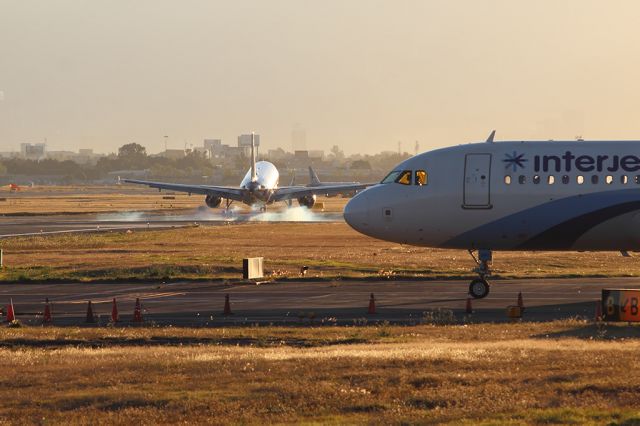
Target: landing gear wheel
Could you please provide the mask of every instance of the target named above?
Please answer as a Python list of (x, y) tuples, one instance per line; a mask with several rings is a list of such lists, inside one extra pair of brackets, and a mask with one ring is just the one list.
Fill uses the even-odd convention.
[(477, 299), (481, 299), (485, 297), (489, 294), (490, 286), (486, 280), (479, 278), (472, 280), (469, 286), (469, 293), (473, 298)]

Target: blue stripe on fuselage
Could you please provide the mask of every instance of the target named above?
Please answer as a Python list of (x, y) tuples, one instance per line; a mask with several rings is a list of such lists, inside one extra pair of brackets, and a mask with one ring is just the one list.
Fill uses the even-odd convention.
[[(569, 249), (578, 237), (592, 227), (616, 216), (640, 208), (640, 189), (623, 189), (625, 190), (606, 191), (578, 195), (555, 200), (506, 216), (463, 233), (445, 242), (441, 247), (452, 248), (526, 249)], [(571, 228), (571, 235), (557, 236), (552, 241), (544, 236), (563, 224)], [(562, 240), (566, 236), (566, 241)]]

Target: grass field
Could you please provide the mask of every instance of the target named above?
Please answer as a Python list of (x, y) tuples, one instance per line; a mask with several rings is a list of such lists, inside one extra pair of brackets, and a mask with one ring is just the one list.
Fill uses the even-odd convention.
[[(7, 191), (0, 192), (0, 199), (4, 198), (4, 201), (0, 201), (0, 213), (7, 215), (27, 215), (96, 213), (133, 211), (170, 210), (184, 208), (194, 208), (202, 204), (202, 197), (190, 197), (186, 194), (174, 194), (160, 193), (143, 188), (139, 188), (137, 192), (131, 192), (131, 188), (121, 187), (55, 187), (48, 187), (26, 188), (17, 193), (11, 193)], [(162, 197), (173, 197), (173, 199), (166, 199)]]
[[(161, 424), (181, 422), (216, 424), (312, 423), (317, 424), (373, 423), (528, 424), (640, 424), (640, 327), (592, 324), (577, 319), (547, 323), (394, 326), (384, 323), (373, 326), (237, 327), (199, 329), (170, 327), (86, 328), (0, 327), (0, 424)], [(309, 279), (416, 277), (422, 279), (468, 277), (473, 263), (466, 252), (415, 248), (375, 240), (357, 233), (343, 223), (244, 223), (179, 229), (23, 237), (0, 240), (6, 267), (0, 271), (0, 281), (26, 282), (30, 280), (239, 279), (243, 257), (264, 256), (266, 272), (272, 279), (298, 278), (301, 265), (309, 266)], [(639, 276), (638, 261), (612, 253), (513, 253), (496, 253), (494, 271), (501, 277)], [(160, 194), (146, 193), (136, 200), (119, 193), (84, 194), (85, 202), (62, 188), (59, 194), (41, 194), (22, 205), (15, 204), (14, 214), (32, 214), (164, 209)], [(175, 196), (176, 210), (202, 205), (200, 199)], [(339, 211), (344, 200), (327, 200), (327, 211)]]
[(92, 424), (171, 423), (329, 423), (509, 423), (639, 424), (638, 393), (640, 389), (640, 330), (635, 327), (598, 326), (574, 320), (553, 323), (457, 326), (411, 326), (285, 328), (263, 327), (212, 329), (146, 328), (59, 329), (55, 328), (0, 328), (0, 363), (3, 373), (0, 382), (0, 422), (13, 424), (74, 423)]
[[(425, 279), (470, 277), (473, 263), (466, 251), (417, 248), (380, 241), (359, 234), (343, 223), (245, 223), (166, 230), (23, 237), (0, 240), (6, 267), (0, 271), (0, 281), (50, 280), (55, 279), (67, 280), (182, 279), (232, 279), (241, 277), (242, 258), (262, 255), (265, 259), (265, 271), (270, 278), (299, 277), (300, 266), (309, 266), (308, 279), (335, 279), (351, 277), (378, 279), (417, 277)], [(634, 257), (626, 258), (617, 253), (537, 252), (501, 252), (494, 255), (494, 273), (504, 278), (527, 277), (640, 276), (640, 265)]]

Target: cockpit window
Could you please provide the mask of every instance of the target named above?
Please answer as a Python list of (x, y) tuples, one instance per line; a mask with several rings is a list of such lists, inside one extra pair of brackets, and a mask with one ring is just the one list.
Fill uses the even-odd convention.
[(391, 172), (380, 182), (383, 184), (392, 183), (396, 181), (396, 179), (401, 172), (402, 171), (396, 170), (395, 170)]
[(387, 175), (381, 182), (383, 184), (394, 183), (398, 183), (404, 185), (411, 185), (413, 181), (414, 183), (413, 176), (415, 173), (415, 184), (420, 186), (428, 184), (428, 177), (426, 171), (422, 170), (416, 170), (415, 172), (411, 170), (394, 170)]
[(409, 170), (404, 170), (406, 171), (402, 171), (396, 180), (396, 183), (399, 183), (405, 185), (411, 185), (412, 181), (412, 172)]
[(427, 175), (426, 171), (422, 170), (419, 170), (415, 171), (415, 185), (422, 186), (422, 185), (426, 185), (428, 182)]

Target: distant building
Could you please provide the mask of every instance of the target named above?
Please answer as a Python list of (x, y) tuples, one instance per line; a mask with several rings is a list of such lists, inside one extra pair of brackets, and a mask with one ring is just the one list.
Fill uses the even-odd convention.
[(305, 150), (296, 150), (294, 153), (294, 158), (297, 160), (308, 160), (309, 158), (309, 151)]
[(215, 158), (219, 157), (222, 153), (222, 139), (204, 139), (203, 145), (204, 149), (208, 150), (210, 158)]
[(308, 154), (309, 159), (314, 160), (320, 161), (324, 160), (324, 151), (322, 150), (310, 150), (309, 149)]
[[(196, 148), (193, 150), (199, 152), (203, 149), (209, 152), (209, 158), (214, 159), (234, 159), (244, 155), (249, 155), (251, 142), (251, 135), (242, 135), (238, 137), (238, 146), (230, 146), (222, 143), (222, 139), (204, 139), (203, 148)], [(256, 134), (256, 145), (259, 145), (259, 136)]]
[(286, 152), (281, 148), (276, 148), (278, 149), (269, 149), (267, 155), (268, 159), (273, 161), (274, 160), (279, 160), (287, 158), (289, 154)]
[(289, 163), (289, 167), (300, 168), (305, 168), (310, 165), (309, 152), (306, 150), (295, 150), (293, 157)]
[(44, 158), (46, 153), (46, 143), (34, 143), (36, 144), (28, 143), (21, 143), (21, 156), (26, 159), (38, 160)]
[[(250, 150), (252, 138), (252, 134), (244, 134), (239, 136), (238, 137), (238, 147), (243, 149), (243, 155), (248, 157), (250, 154)], [(254, 142), (256, 149), (256, 157), (258, 154), (260, 143), (260, 134), (254, 134)]]
[(104, 154), (98, 154), (94, 153), (93, 149), (79, 149), (78, 153), (73, 160), (80, 164), (96, 164), (99, 158), (104, 157)]
[[(251, 134), (244, 134), (239, 136), (238, 137), (238, 147), (250, 147), (251, 145), (252, 136)], [(254, 134), (253, 137), (254, 135), (255, 147), (260, 146), (260, 135), (258, 134)]]
[(249, 155), (245, 152), (245, 148), (235, 147), (227, 145), (222, 145), (222, 148), (221, 157), (227, 159), (236, 158), (240, 157), (244, 155)]

